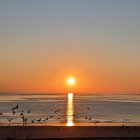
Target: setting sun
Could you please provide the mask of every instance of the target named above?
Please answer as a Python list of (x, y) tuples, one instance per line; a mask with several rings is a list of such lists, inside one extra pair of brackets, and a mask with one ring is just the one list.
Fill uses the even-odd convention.
[(74, 85), (75, 83), (75, 78), (71, 77), (72, 78), (68, 78), (67, 83), (70, 85)]

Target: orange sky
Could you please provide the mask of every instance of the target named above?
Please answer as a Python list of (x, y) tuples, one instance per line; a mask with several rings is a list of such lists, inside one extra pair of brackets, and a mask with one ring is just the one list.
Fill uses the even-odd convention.
[[(53, 92), (62, 93), (70, 92), (91, 93), (140, 93), (140, 38), (140, 14), (139, 1), (130, 1), (126, 2), (118, 1), (107, 1), (106, 3), (97, 1), (75, 1), (67, 1), (59, 0), (62, 2), (53, 1), (33, 1), (29, 2), (25, 1), (4, 1), (0, 2), (0, 22), (1, 20), (0, 29), (0, 92), (34, 92), (55, 93)], [(69, 76), (74, 76), (76, 79), (76, 83), (74, 87), (69, 87), (66, 83), (66, 81)]]

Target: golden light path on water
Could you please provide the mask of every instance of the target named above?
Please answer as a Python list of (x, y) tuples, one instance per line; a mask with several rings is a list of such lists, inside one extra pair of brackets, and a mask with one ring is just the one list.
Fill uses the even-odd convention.
[(66, 116), (67, 121), (66, 126), (74, 126), (74, 124), (73, 120), (74, 116), (73, 117), (74, 113), (73, 100), (73, 93), (68, 93), (68, 97), (67, 106), (67, 115), (66, 113), (67, 118)]

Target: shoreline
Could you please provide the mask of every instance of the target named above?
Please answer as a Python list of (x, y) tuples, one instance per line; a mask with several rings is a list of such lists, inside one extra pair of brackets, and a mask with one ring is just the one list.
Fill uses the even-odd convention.
[(7, 138), (16, 139), (42, 139), (59, 138), (100, 138), (109, 138), (113, 137), (118, 138), (140, 137), (140, 126), (0, 126), (0, 139), (9, 139)]

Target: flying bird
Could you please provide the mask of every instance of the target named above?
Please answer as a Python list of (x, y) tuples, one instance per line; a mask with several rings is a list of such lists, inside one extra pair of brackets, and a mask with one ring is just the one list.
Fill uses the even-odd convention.
[(35, 123), (35, 119), (34, 119), (30, 122)]
[(29, 115), (30, 111), (30, 110), (28, 110), (27, 112)]
[(41, 118), (40, 117), (39, 119), (35, 121), (39, 122), (41, 121)]
[(91, 117), (88, 119), (91, 120)]

